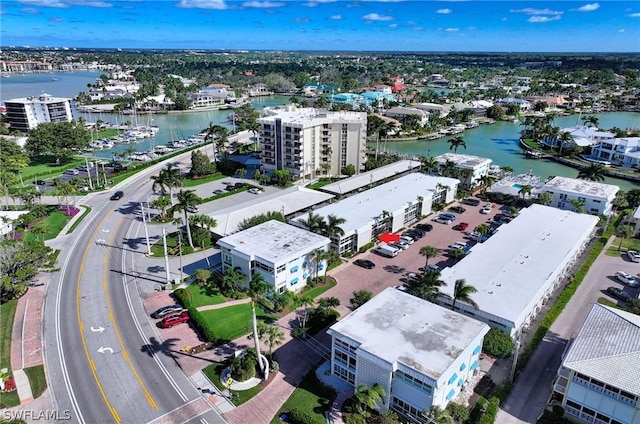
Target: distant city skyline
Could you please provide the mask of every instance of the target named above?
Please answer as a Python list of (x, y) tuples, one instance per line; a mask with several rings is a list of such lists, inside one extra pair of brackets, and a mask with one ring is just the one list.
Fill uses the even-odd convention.
[(182, 0), (160, 1), (134, 0), (2, 0), (0, 7), (0, 42), (3, 46), (77, 48), (273, 50), (499, 52), (554, 52), (563, 53), (608, 52), (633, 53), (640, 52), (640, 2), (622, 1), (509, 1), (461, 0), (439, 1), (387, 0), (352, 1), (318, 0), (255, 0), (241, 1), (219, 0)]

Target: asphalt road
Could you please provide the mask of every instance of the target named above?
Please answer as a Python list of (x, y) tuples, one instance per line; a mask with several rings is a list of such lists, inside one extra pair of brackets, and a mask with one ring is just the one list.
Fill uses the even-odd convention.
[[(71, 411), (72, 422), (91, 423), (114, 422), (118, 423), (175, 422), (223, 423), (224, 419), (218, 414), (171, 358), (168, 348), (170, 341), (160, 344), (152, 321), (148, 319), (136, 286), (129, 272), (136, 255), (143, 255), (142, 243), (130, 240), (139, 224), (139, 201), (146, 201), (151, 191), (149, 176), (155, 174), (162, 165), (158, 165), (134, 177), (124, 187), (125, 196), (120, 201), (109, 201), (111, 192), (94, 195), (85, 202), (94, 209), (74, 233), (66, 238), (58, 262), (61, 271), (51, 281), (45, 307), (45, 356), (54, 409)], [(182, 160), (174, 157), (171, 162)], [(139, 252), (133, 247), (142, 247)]]

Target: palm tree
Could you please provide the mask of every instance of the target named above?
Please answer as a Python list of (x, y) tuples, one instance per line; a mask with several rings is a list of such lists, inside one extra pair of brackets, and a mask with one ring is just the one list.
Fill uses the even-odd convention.
[(294, 304), (296, 309), (300, 308), (304, 308), (304, 311), (297, 316), (299, 320), (302, 328), (305, 328), (309, 309), (308, 307), (314, 304), (314, 299), (309, 296), (299, 296), (294, 300)]
[(457, 279), (454, 284), (454, 289), (452, 303), (452, 310), (455, 310), (455, 306), (458, 301), (466, 303), (472, 306), (477, 309), (478, 307), (477, 303), (471, 298), (471, 294), (476, 293), (477, 289), (471, 285), (467, 285), (465, 279)]
[(169, 196), (165, 195), (161, 195), (152, 202), (151, 202), (150, 206), (159, 210), (160, 210), (160, 216), (161, 214), (162, 219), (166, 219), (167, 215), (167, 210), (171, 205), (171, 200)]
[(484, 223), (480, 224), (474, 228), (474, 233), (476, 233), (480, 235), (481, 236), (483, 236), (489, 233), (490, 229), (490, 227), (487, 223)]
[(423, 416), (428, 419), (430, 423), (443, 424), (454, 424), (455, 422), (451, 416), (446, 410), (442, 409), (438, 406), (432, 406), (428, 412)]
[(314, 233), (319, 234), (324, 230), (325, 224), (324, 219), (321, 215), (312, 213), (314, 212), (309, 210), (307, 219), (301, 219), (299, 222), (303, 224), (307, 229), (309, 231)]
[(531, 185), (527, 184), (524, 185), (523, 184), (518, 192), (518, 195), (521, 195), (523, 199), (528, 195), (529, 196), (531, 195), (532, 187)]
[(430, 258), (435, 258), (438, 254), (438, 249), (432, 246), (423, 246), (419, 251), (420, 255), (421, 255), (426, 258), (425, 265), (425, 272), (428, 268), (428, 262)]
[(189, 209), (194, 206), (195, 206), (203, 200), (198, 196), (197, 197), (195, 190), (180, 190), (177, 195), (178, 203), (174, 207), (175, 210), (183, 211), (184, 215), (184, 220), (187, 231), (187, 236), (190, 247), (194, 249), (191, 233), (189, 221)]
[(598, 182), (604, 181), (605, 177), (606, 171), (605, 167), (601, 164), (594, 163), (585, 168), (580, 169), (577, 178), (582, 179), (593, 181), (600, 181)]
[(423, 170), (425, 173), (430, 174), (438, 170), (439, 164), (435, 157), (426, 157), (422, 156), (420, 157)]
[(588, 126), (590, 126), (597, 127), (599, 123), (599, 119), (596, 116), (592, 115), (593, 116), (588, 116), (584, 118), (583, 119), (583, 123)]
[[(221, 132), (222, 132), (221, 128), (225, 128), (219, 125), (214, 125), (212, 121), (211, 123), (210, 121), (209, 126), (206, 130), (204, 141), (205, 145), (210, 139), (212, 142), (212, 147), (214, 146), (213, 139), (214, 141)], [(213, 152), (213, 159), (215, 162), (215, 152)]]
[(64, 202), (67, 208), (67, 212), (69, 211), (69, 207), (68, 196), (73, 193), (76, 193), (72, 183), (69, 181), (58, 181), (56, 186), (56, 190), (61, 198), (64, 198)]
[(479, 180), (483, 187), (482, 189), (482, 193), (486, 193), (486, 192), (490, 186), (494, 183), (496, 179), (492, 176), (488, 174), (486, 174), (481, 176)]
[(174, 198), (173, 197), (173, 190), (178, 187), (182, 186), (182, 176), (179, 169), (170, 162), (165, 168), (161, 169), (158, 175), (150, 177), (153, 182), (152, 189), (155, 193), (159, 190), (162, 195), (167, 194), (167, 190), (169, 192), (170, 196), (171, 205), (173, 205)]
[(265, 343), (269, 348), (268, 352), (270, 360), (273, 362), (273, 347), (281, 344), (284, 340), (284, 334), (276, 324), (268, 324), (263, 321), (259, 321), (257, 325), (258, 325), (258, 332), (259, 336)]
[(413, 279), (407, 284), (409, 293), (417, 297), (430, 301), (434, 301), (441, 293), (439, 289), (447, 284), (444, 281), (440, 280), (440, 272), (436, 270), (432, 270), (428, 269), (427, 271), (419, 275), (418, 279)]
[(314, 269), (314, 284), (317, 280), (318, 276), (318, 267), (326, 258), (326, 251), (321, 248), (317, 248), (312, 251), (309, 253)]
[(501, 165), (500, 170), (503, 174), (513, 174), (515, 171), (512, 167), (508, 166), (502, 166)]
[(620, 238), (620, 242), (618, 247), (618, 251), (620, 251), (622, 243), (624, 240), (634, 235), (634, 229), (632, 226), (628, 225), (621, 225), (616, 229), (615, 233), (616, 237)]
[(547, 192), (543, 192), (539, 194), (537, 198), (539, 203), (546, 206), (550, 205), (553, 197), (551, 193)]
[(354, 396), (354, 403), (359, 414), (366, 416), (370, 415), (366, 410), (367, 408), (374, 409), (378, 407), (379, 402), (383, 404), (386, 393), (383, 387), (378, 384), (375, 384), (370, 387), (364, 384), (360, 384), (356, 389)]
[(561, 156), (562, 151), (565, 145), (571, 143), (573, 143), (574, 139), (571, 133), (567, 131), (562, 131), (558, 139), (559, 146), (558, 155), (559, 156)]
[(448, 141), (448, 142), (450, 146), (450, 150), (454, 150), (454, 154), (455, 152), (456, 154), (459, 147), (467, 148), (466, 144), (463, 138), (461, 137), (456, 137), (449, 140)]
[(46, 235), (49, 229), (48, 230), (47, 222), (43, 220), (43, 221), (38, 222), (35, 226), (31, 228), (31, 230), (36, 237), (36, 241), (40, 241), (40, 237), (38, 236), (42, 235), (43, 236), (43, 240), (42, 240), (44, 243), (44, 235)]
[(225, 294), (229, 294), (234, 291), (242, 287), (247, 278), (245, 275), (234, 269), (228, 268), (221, 278), (220, 283), (220, 291)]
[(337, 239), (345, 234), (344, 230), (339, 226), (346, 223), (346, 219), (337, 216), (333, 214), (326, 215), (326, 222), (324, 225), (324, 232), (328, 238), (332, 240)]
[(580, 213), (584, 213), (584, 209), (585, 201), (584, 199), (572, 199), (571, 202), (575, 212)]

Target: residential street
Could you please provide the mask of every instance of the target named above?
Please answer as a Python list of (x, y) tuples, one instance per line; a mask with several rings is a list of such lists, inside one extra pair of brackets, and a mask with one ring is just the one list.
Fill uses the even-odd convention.
[[(561, 361), (564, 350), (570, 337), (579, 330), (590, 309), (600, 296), (614, 300), (605, 293), (608, 286), (622, 287), (624, 286), (612, 277), (616, 271), (623, 270), (634, 276), (640, 272), (640, 264), (629, 261), (624, 254), (621, 258), (604, 255), (604, 250), (594, 263), (580, 286), (564, 310), (552, 326), (541, 344), (531, 357), (527, 365), (517, 379), (511, 394), (501, 408), (496, 422), (500, 424), (534, 423), (544, 410), (551, 393), (551, 386)], [(625, 287), (625, 291), (636, 297), (639, 289)], [(609, 245), (614, 238), (609, 239)]]

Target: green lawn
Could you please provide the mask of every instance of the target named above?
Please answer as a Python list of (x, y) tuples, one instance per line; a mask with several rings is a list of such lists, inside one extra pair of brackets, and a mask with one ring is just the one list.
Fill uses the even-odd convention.
[(321, 424), (326, 424), (324, 412), (329, 410), (333, 397), (333, 393), (329, 390), (319, 381), (315, 375), (315, 370), (308, 373), (272, 420), (270, 424), (280, 424), (279, 416), (282, 412), (296, 409), (306, 412), (312, 420), (308, 423)]
[(24, 370), (29, 380), (29, 381), (34, 399), (39, 397), (43, 393), (47, 386), (45, 374), (43, 365), (39, 365), (34, 367), (26, 368)]
[(320, 178), (320, 180), (314, 183), (307, 185), (306, 187), (310, 189), (317, 189), (329, 184), (330, 184), (338, 180), (339, 179), (325, 178)]
[[(0, 368), (6, 368), (11, 370), (10, 358), (12, 330), (15, 312), (17, 305), (17, 300), (12, 300), (1, 305), (0, 306), (0, 329)], [(0, 393), (0, 408), (16, 406), (20, 404), (20, 401), (16, 391), (9, 393)]]
[(202, 306), (220, 304), (225, 302), (226, 298), (220, 294), (217, 290), (213, 290), (207, 287), (203, 287), (198, 284), (190, 284), (187, 289), (191, 296), (192, 304), (195, 308)]
[(25, 184), (30, 183), (35, 179), (43, 179), (61, 174), (64, 170), (76, 167), (85, 163), (84, 158), (70, 158), (65, 161), (61, 161), (61, 165), (55, 165), (55, 157), (47, 155), (31, 159), (31, 165), (22, 169), (20, 173)]
[[(72, 217), (67, 217), (63, 212), (58, 210), (54, 207), (52, 207), (52, 211), (46, 219), (46, 225), (47, 231), (44, 235), (44, 240), (48, 240), (55, 238), (60, 232)], [(24, 240), (35, 240), (36, 236), (33, 232), (29, 231), (24, 235)], [(43, 240), (43, 235), (36, 235), (41, 240)]]
[[(227, 389), (220, 379), (221, 374), (228, 365), (221, 363), (215, 363), (204, 368), (202, 371), (217, 388), (223, 393)], [(234, 405), (238, 406), (246, 402), (256, 395), (262, 390), (262, 386), (256, 386), (253, 388), (242, 391), (231, 391), (233, 395), (233, 399), (232, 401)]]
[(330, 279), (327, 284), (320, 285), (316, 285), (316, 286), (310, 289), (303, 292), (305, 297), (306, 296), (316, 299), (315, 298), (317, 297), (324, 293), (335, 286), (337, 284), (336, 283), (335, 279)]
[(88, 206), (80, 206), (80, 207), (82, 211), (80, 212), (81, 216), (72, 224), (67, 233), (69, 234), (73, 232), (76, 228), (90, 212), (91, 212), (92, 208)]
[(183, 187), (192, 187), (200, 185), (206, 183), (218, 180), (225, 178), (225, 175), (224, 175), (220, 173), (216, 173), (211, 175), (210, 175), (203, 178), (196, 179), (188, 178), (183, 180)]
[(620, 243), (620, 238), (615, 237), (613, 241), (610, 245), (605, 254), (609, 256), (618, 257), (622, 254), (627, 250), (633, 250), (640, 251), (640, 239), (636, 238), (624, 239), (622, 242), (622, 246), (620, 250), (617, 249)]
[[(217, 338), (231, 341), (250, 333), (252, 324), (251, 304), (249, 303), (199, 312), (207, 322)], [(277, 318), (268, 313), (258, 305), (256, 305), (256, 311), (258, 318), (262, 318), (268, 321), (272, 321)]]

